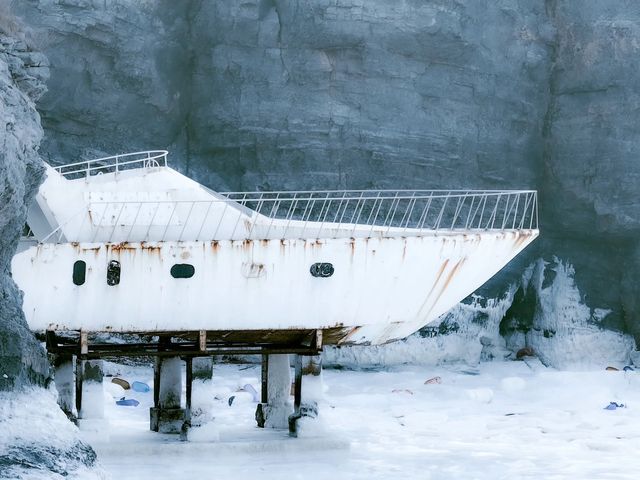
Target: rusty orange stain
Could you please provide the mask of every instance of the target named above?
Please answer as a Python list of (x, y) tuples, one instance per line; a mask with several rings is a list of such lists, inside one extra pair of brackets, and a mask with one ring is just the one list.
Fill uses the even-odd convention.
[(439, 282), (449, 262), (449, 259), (446, 259), (441, 266), (439, 270), (435, 280), (427, 297), (421, 306), (419, 311), (421, 311), (425, 306), (431, 297), (436, 286)]
[(141, 244), (141, 248), (143, 252), (147, 252), (151, 254), (156, 254), (161, 257), (162, 246), (160, 245), (146, 245), (143, 241)]
[(340, 344), (347, 343), (350, 338), (362, 328), (361, 326), (357, 326), (355, 327), (346, 329), (347, 331), (337, 342), (337, 344)]
[(444, 292), (447, 288), (460, 267), (465, 263), (466, 257), (457, 262), (455, 266), (452, 268), (439, 293), (432, 304), (430, 310), (425, 314), (428, 315), (434, 308)]
[[(122, 242), (115, 244), (110, 244), (106, 247), (112, 251), (134, 251), (137, 249), (136, 248), (125, 241), (126, 242)], [(153, 247), (156, 248), (160, 248), (158, 247)]]
[(404, 323), (405, 322), (400, 322), (396, 321), (394, 322), (390, 322), (384, 329), (382, 333), (378, 336), (379, 342), (383, 344), (389, 342), (390, 337), (393, 333), (393, 331), (397, 329), (398, 326)]

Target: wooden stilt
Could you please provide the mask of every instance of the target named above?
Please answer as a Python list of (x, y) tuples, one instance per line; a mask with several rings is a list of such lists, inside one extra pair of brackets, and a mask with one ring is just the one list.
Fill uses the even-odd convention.
[(77, 416), (80, 416), (82, 405), (82, 392), (83, 388), (84, 366), (84, 362), (86, 361), (79, 358), (76, 359), (75, 378), (76, 396), (75, 394)]
[(184, 415), (184, 420), (181, 432), (180, 439), (183, 441), (187, 441), (188, 437), (188, 431), (191, 427), (191, 413), (192, 399), (193, 377), (193, 359), (194, 358), (190, 357), (185, 358), (186, 368), (186, 407)]
[(302, 355), (295, 355), (294, 364), (295, 368), (294, 389), (294, 413), (290, 415), (288, 420), (289, 426), (289, 435), (293, 437), (297, 437), (297, 422), (301, 417), (302, 389)]
[(261, 402), (265, 405), (268, 401), (268, 373), (269, 357), (266, 353), (262, 355), (261, 372)]

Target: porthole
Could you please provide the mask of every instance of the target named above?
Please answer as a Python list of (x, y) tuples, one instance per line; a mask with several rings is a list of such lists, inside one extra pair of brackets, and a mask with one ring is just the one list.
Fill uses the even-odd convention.
[(190, 278), (194, 276), (195, 270), (194, 266), (190, 264), (174, 264), (170, 271), (172, 277), (177, 278)]
[(73, 276), (72, 276), (74, 284), (79, 286), (84, 284), (86, 279), (86, 262), (82, 261), (83, 260), (79, 260), (74, 263), (73, 268)]
[(121, 268), (120, 262), (116, 261), (117, 260), (113, 260), (109, 262), (107, 269), (107, 284), (110, 286), (114, 286), (120, 284)]
[(322, 278), (326, 278), (332, 276), (334, 273), (334, 266), (330, 263), (314, 263), (310, 268), (310, 272), (312, 276)]

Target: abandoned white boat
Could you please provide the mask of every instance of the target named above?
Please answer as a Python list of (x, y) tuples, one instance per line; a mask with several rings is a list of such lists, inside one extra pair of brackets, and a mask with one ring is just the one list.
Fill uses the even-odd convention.
[(243, 343), (290, 343), (286, 337), (305, 331), (322, 331), (322, 344), (378, 344), (405, 337), (439, 317), (493, 276), (538, 235), (536, 191), (324, 191), (215, 193), (167, 166), (167, 151), (155, 151), (123, 155), (51, 168), (27, 215), (32, 237), (24, 241), (13, 261), (13, 276), (24, 293), (24, 312), (32, 330), (138, 333), (165, 332), (224, 332), (225, 338)]
[[(433, 321), (482, 285), (538, 236), (537, 192), (528, 190), (506, 191), (321, 191), (216, 193), (167, 166), (167, 151), (148, 151), (47, 168), (47, 176), (28, 212), (28, 237), (23, 239), (12, 263), (14, 279), (24, 292), (24, 311), (31, 330), (46, 333), (47, 349), (57, 355), (56, 381), (64, 411), (81, 416), (82, 378), (98, 381), (100, 367), (85, 362), (113, 355), (151, 355), (158, 356), (151, 429), (174, 433), (190, 418), (180, 409), (179, 358), (187, 358), (187, 412), (190, 404), (192, 358), (230, 353), (263, 353), (263, 406), (286, 401), (289, 383), (276, 380), (282, 391), (269, 400), (267, 384), (272, 373), (286, 379), (289, 365), (276, 354), (296, 353), (296, 402), (293, 426), (305, 409), (301, 404), (302, 355), (316, 355), (324, 345), (377, 344), (403, 338)], [(283, 426), (288, 416), (261, 414), (262, 424)], [(73, 395), (73, 358), (84, 361), (75, 378), (75, 403)], [(161, 366), (173, 383), (161, 392)], [(119, 334), (138, 334), (137, 340), (117, 341)], [(309, 371), (319, 374), (319, 363), (312, 363)]]

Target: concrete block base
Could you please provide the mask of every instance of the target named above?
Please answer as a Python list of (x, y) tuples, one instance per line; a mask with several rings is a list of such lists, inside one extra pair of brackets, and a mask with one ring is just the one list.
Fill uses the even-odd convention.
[(185, 409), (179, 408), (160, 408), (152, 407), (150, 410), (150, 429), (159, 433), (176, 434), (180, 434), (182, 430), (185, 419)]

